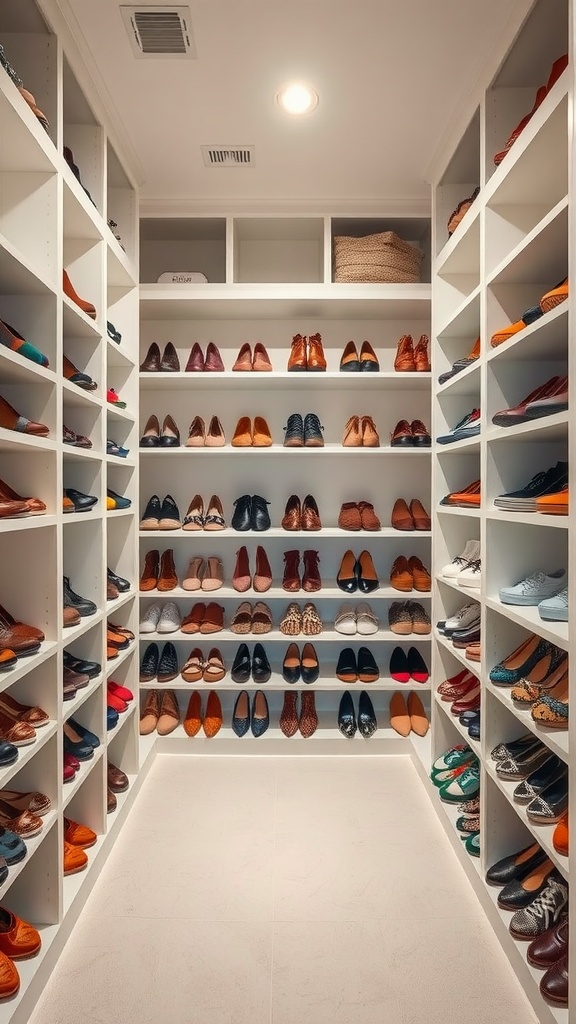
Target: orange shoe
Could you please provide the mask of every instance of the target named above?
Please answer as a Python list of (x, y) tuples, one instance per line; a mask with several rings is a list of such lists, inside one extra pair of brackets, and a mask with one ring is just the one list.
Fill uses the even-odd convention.
[(413, 339), (411, 335), (403, 335), (397, 343), (397, 350), (394, 362), (394, 370), (397, 372), (416, 372), (415, 354), (414, 350)]
[(390, 572), (390, 584), (393, 589), (402, 592), (411, 592), (413, 588), (413, 578), (407, 558), (401, 554), (395, 559)]
[(70, 875), (81, 871), (85, 869), (88, 863), (88, 857), (82, 848), (75, 847), (64, 841), (64, 876)]
[(74, 288), (66, 271), (67, 270), (63, 270), (63, 289), (65, 294), (89, 316), (94, 319), (96, 318), (96, 310), (93, 304), (79, 297)]
[(185, 715), (183, 725), (185, 733), (190, 737), (194, 737), (200, 730), (202, 723), (201, 698), (198, 691), (193, 691), (190, 697), (187, 709)]
[(555, 850), (562, 855), (568, 856), (569, 852), (569, 836), (568, 813), (565, 813), (556, 826), (553, 833), (552, 839)]
[(252, 444), (256, 447), (268, 447), (272, 445), (272, 440), (269, 427), (265, 419), (260, 416), (255, 416), (252, 438)]
[(0, 953), (12, 960), (26, 959), (37, 955), (41, 947), (41, 936), (35, 928), (5, 908), (0, 906)]
[(210, 691), (206, 706), (206, 712), (203, 724), (204, 732), (207, 738), (213, 738), (218, 732), (222, 725), (222, 710), (219, 698), (215, 691)]
[(536, 511), (544, 514), (565, 515), (569, 515), (569, 494), (568, 485), (565, 485), (560, 492), (547, 495), (536, 499)]
[(431, 368), (430, 360), (428, 351), (429, 339), (427, 335), (421, 335), (419, 340), (414, 349), (415, 368), (417, 372), (430, 372)]
[(505, 157), (510, 149), (527, 125), (545, 98), (547, 93), (547, 86), (541, 86), (537, 91), (533, 107), (529, 114), (525, 115), (511, 134), (506, 143), (503, 150), (498, 153), (494, 156), (494, 163), (497, 167)]
[(97, 840), (97, 834), (90, 828), (76, 822), (71, 819), (64, 817), (64, 840), (72, 847), (83, 849), (93, 847)]
[(418, 736), (423, 737), (427, 734), (430, 724), (420, 697), (415, 693), (411, 691), (408, 695), (407, 704), (407, 708), (410, 719), (411, 730)]
[(411, 731), (411, 720), (404, 694), (397, 690), (391, 697), (389, 708), (391, 726), (397, 733), (403, 737), (408, 737)]
[(494, 333), (491, 338), (491, 347), (495, 348), (526, 328), (526, 324), (522, 319), (509, 325), (505, 328)]
[(252, 426), (250, 417), (246, 416), (242, 416), (238, 421), (230, 444), (234, 447), (245, 447), (252, 446), (253, 442), (252, 437)]
[(0, 954), (0, 999), (6, 999), (12, 997), (18, 992), (20, 985), (20, 979), (17, 969), (11, 959), (4, 954)]
[(63, 505), (62, 507), (63, 513), (73, 513), (75, 509), (74, 504), (70, 498), (65, 495), (63, 497)]
[(568, 277), (563, 282), (545, 294), (540, 301), (540, 308), (545, 314), (567, 299), (569, 291), (568, 282)]
[(11, 650), (6, 648), (0, 651), (0, 672), (7, 671), (16, 666), (17, 662), (17, 655)]

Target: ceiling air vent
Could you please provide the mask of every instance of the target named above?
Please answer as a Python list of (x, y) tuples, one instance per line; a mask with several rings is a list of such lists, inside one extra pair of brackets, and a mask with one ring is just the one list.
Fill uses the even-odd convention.
[(190, 8), (186, 6), (165, 7), (149, 6), (121, 6), (121, 12), (130, 40), (133, 52), (138, 58), (196, 58), (196, 53), (191, 28)]
[(255, 160), (255, 146), (201, 146), (205, 166), (210, 167), (250, 167), (254, 166)]

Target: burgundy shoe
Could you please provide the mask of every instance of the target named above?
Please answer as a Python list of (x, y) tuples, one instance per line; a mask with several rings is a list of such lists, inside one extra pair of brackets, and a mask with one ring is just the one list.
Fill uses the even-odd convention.
[(532, 400), (526, 407), (525, 412), (526, 418), (530, 420), (568, 410), (568, 378), (566, 377), (559, 380), (555, 390)]
[[(545, 399), (551, 399), (559, 393), (566, 392), (568, 379), (567, 377), (561, 379), (555, 376), (532, 392), (515, 407), (503, 410), (494, 414), (491, 421), (497, 426), (509, 426), (524, 423), (535, 417), (526, 408), (532, 404)], [(553, 407), (550, 412), (557, 411)], [(536, 412), (536, 416), (544, 414)]]
[(206, 348), (206, 356), (204, 364), (204, 371), (213, 372), (224, 372), (224, 365), (221, 358), (220, 353), (216, 345), (211, 341)]
[(308, 549), (303, 552), (304, 569), (302, 581), (303, 590), (307, 592), (315, 592), (320, 590), (322, 585), (319, 567), (320, 558), (317, 551)]
[(200, 372), (204, 370), (204, 357), (200, 345), (195, 341), (191, 349), (185, 369), (186, 372)]
[(479, 685), (465, 697), (457, 700), (452, 704), (450, 709), (452, 714), (456, 716), (460, 715), (468, 711), (475, 711), (480, 709), (481, 703), (480, 688)]
[(296, 592), (300, 590), (300, 581), (299, 566), (300, 554), (298, 550), (291, 550), (284, 552), (284, 563), (285, 563), (282, 587), (286, 592)]

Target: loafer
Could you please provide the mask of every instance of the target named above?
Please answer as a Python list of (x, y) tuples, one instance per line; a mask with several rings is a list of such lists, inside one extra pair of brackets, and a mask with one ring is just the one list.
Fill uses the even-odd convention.
[(529, 858), (535, 862), (535, 866), (530, 871), (522, 870), (520, 877), (512, 878), (502, 889), (498, 897), (498, 904), (501, 908), (513, 911), (527, 906), (543, 891), (547, 884), (548, 877), (554, 870), (554, 865), (548, 856), (538, 847), (538, 852)]
[(293, 642), (288, 645), (283, 661), (282, 670), (282, 676), (285, 681), (290, 684), (295, 684), (300, 679), (301, 671), (300, 652), (297, 644)]
[(269, 709), (265, 694), (259, 690), (254, 695), (252, 706), (251, 721), (251, 730), (254, 737), (259, 738), (266, 732), (269, 726)]
[(242, 690), (238, 696), (235, 702), (231, 723), (233, 731), (238, 737), (242, 737), (247, 733), (250, 728), (250, 709), (249, 696), (246, 690)]
[(347, 738), (351, 739), (355, 736), (357, 729), (357, 724), (353, 701), (349, 691), (345, 691), (342, 695), (339, 705), (338, 716), (338, 726), (342, 734)]
[(322, 433), (323, 428), (317, 415), (313, 413), (308, 413), (305, 417), (303, 426), (304, 438), (304, 446), (309, 447), (324, 447), (324, 439)]
[(304, 444), (304, 421), (300, 413), (295, 413), (288, 416), (287, 424), (284, 429), (285, 435), (283, 443), (285, 447), (302, 447)]
[(84, 493), (73, 488), (66, 488), (64, 492), (66, 496), (72, 503), (74, 507), (74, 512), (80, 512), (87, 511), (92, 508), (97, 504), (98, 498), (95, 496), (84, 494)]
[(98, 736), (79, 723), (74, 718), (69, 718), (66, 724), (70, 727), (87, 743), (94, 749), (100, 746), (100, 740)]
[(178, 657), (175, 645), (167, 641), (164, 645), (157, 669), (157, 678), (159, 683), (167, 683), (173, 681), (178, 675), (179, 670)]
[(146, 648), (142, 657), (139, 676), (140, 682), (149, 682), (156, 678), (159, 664), (159, 649), (157, 643), (151, 643)]
[(541, 970), (545, 970), (553, 965), (558, 960), (568, 952), (568, 917), (562, 913), (557, 922), (530, 943), (526, 952), (526, 958), (531, 965)]
[(365, 739), (369, 739), (373, 735), (377, 728), (377, 721), (372, 701), (365, 690), (360, 691), (358, 713), (358, 728), (361, 734)]
[(320, 668), (317, 653), (312, 643), (306, 642), (302, 649), (300, 670), (301, 672), (302, 681), (307, 685), (314, 683), (319, 677)]
[(555, 824), (562, 818), (568, 807), (568, 778), (567, 767), (564, 772), (552, 783), (541, 792), (526, 808), (527, 815), (530, 820), (538, 824)]
[(6, 741), (0, 741), (0, 767), (6, 767), (15, 763), (19, 756), (17, 747)]
[(250, 678), (251, 672), (251, 660), (248, 647), (245, 643), (241, 643), (238, 649), (231, 669), (231, 677), (235, 683), (246, 684)]
[(252, 677), (254, 682), (258, 684), (266, 683), (271, 678), (271, 667), (264, 648), (261, 643), (256, 643), (254, 647), (252, 658)]

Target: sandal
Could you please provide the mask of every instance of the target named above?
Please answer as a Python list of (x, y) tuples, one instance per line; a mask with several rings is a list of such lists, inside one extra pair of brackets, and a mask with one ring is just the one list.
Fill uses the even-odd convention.
[(202, 679), (204, 670), (204, 660), (202, 652), (200, 648), (196, 647), (191, 652), (182, 670), (181, 675), (182, 679), (187, 682), (196, 682)]
[(214, 683), (219, 681), (224, 678), (226, 671), (221, 652), (216, 648), (212, 648), (209, 653), (208, 658), (204, 666), (203, 675), (204, 681), (208, 683)]
[(323, 626), (322, 621), (314, 604), (310, 602), (305, 604), (302, 613), (302, 632), (306, 635), (317, 635), (322, 632)]
[(270, 608), (266, 603), (259, 601), (254, 604), (252, 619), (252, 632), (258, 634), (269, 633), (272, 629), (272, 617)]
[(208, 508), (204, 523), (204, 529), (207, 531), (219, 531), (225, 529), (225, 520), (224, 520), (222, 503), (217, 495), (212, 495), (208, 504)]
[(49, 428), (43, 424), (32, 421), (21, 415), (4, 399), (0, 395), (0, 427), (36, 436), (46, 437), (49, 433)]
[(251, 603), (243, 600), (236, 610), (231, 621), (230, 626), (231, 631), (236, 634), (245, 634), (251, 632), (252, 620), (252, 608)]
[(302, 613), (299, 605), (295, 602), (291, 602), (288, 607), (284, 616), (279, 625), (280, 631), (284, 634), (294, 636), (300, 634), (302, 627)]
[(203, 500), (200, 494), (196, 494), (191, 501), (182, 526), (183, 531), (194, 531), (203, 530), (205, 522)]

